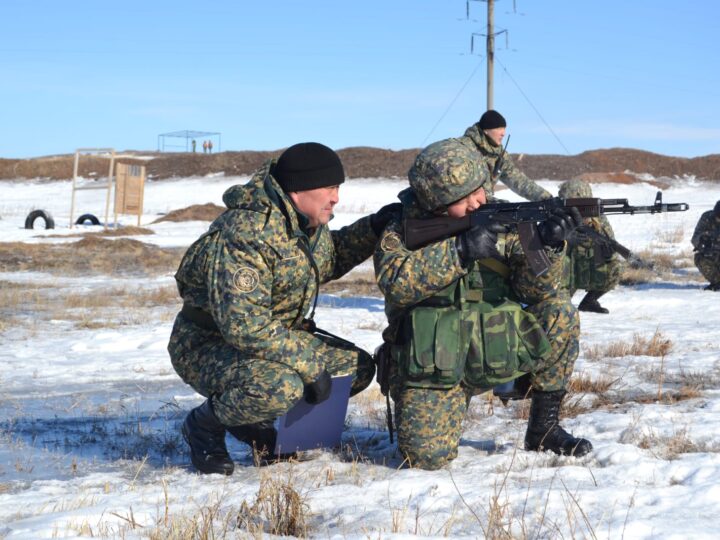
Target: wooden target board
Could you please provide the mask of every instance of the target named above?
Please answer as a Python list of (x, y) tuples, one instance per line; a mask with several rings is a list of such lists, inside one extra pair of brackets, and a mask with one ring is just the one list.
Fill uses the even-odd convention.
[(138, 216), (138, 227), (140, 224), (143, 209), (144, 187), (146, 175), (146, 167), (141, 165), (137, 165), (122, 163), (117, 163), (115, 173), (116, 178), (115, 193), (115, 208), (116, 223), (118, 214), (129, 214)]

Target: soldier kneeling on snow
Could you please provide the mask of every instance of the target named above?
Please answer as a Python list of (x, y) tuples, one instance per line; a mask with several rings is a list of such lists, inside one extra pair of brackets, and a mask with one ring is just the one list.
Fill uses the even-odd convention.
[(705, 212), (701, 215), (691, 240), (695, 252), (694, 259), (695, 264), (701, 273), (710, 283), (704, 288), (707, 290), (716, 291), (720, 290), (720, 201), (717, 201), (713, 210)]

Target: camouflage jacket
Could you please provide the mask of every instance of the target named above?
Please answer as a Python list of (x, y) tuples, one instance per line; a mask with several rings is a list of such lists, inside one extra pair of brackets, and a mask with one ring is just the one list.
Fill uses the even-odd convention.
[(175, 276), (180, 294), (185, 303), (209, 313), (214, 320), (220, 333), (218, 337), (236, 348), (247, 358), (260, 358), (285, 364), (296, 370), (305, 383), (313, 381), (324, 368), (323, 357), (327, 345), (299, 326), (305, 316), (313, 309), (320, 284), (338, 278), (370, 256), (377, 239), (370, 226), (370, 217), (365, 217), (337, 231), (331, 231), (326, 224), (309, 233), (304, 225), (306, 218), (297, 212), (289, 199), (269, 173), (270, 161), (245, 185), (233, 186), (224, 193), (223, 200), (228, 209), (212, 223), (208, 231), (189, 247)]
[(720, 258), (720, 220), (712, 210), (703, 213), (700, 218), (697, 224), (692, 237), (691, 242), (695, 250), (701, 255), (706, 257), (715, 259)]
[(503, 152), (503, 148), (492, 143), (479, 128), (476, 123), (468, 128), (460, 139), (470, 141), (483, 156), (492, 176), (497, 161), (502, 158), (502, 162), (497, 175), (491, 178), (491, 187), (485, 186), (488, 195), (494, 195), (494, 188), (498, 181), (502, 181), (506, 186), (514, 192), (531, 201), (537, 201), (553, 197), (550, 193), (531, 180), (521, 171), (516, 166), (507, 152)]
[[(620, 277), (621, 267), (620, 257), (616, 254), (612, 247), (601, 241), (584, 234), (579, 230), (572, 235), (569, 244), (568, 253), (570, 270), (565, 283), (572, 293), (578, 289), (604, 291), (608, 290), (616, 285)], [(606, 216), (602, 215), (597, 217), (583, 219), (583, 225), (611, 239), (615, 239), (614, 232)]]
[[(451, 238), (411, 251), (404, 246), (402, 238), (402, 224), (400, 220), (394, 220), (387, 225), (375, 249), (374, 262), (377, 283), (385, 298), (385, 310), (390, 325), (384, 334), (385, 341), (392, 341), (399, 320), (406, 311), (424, 300), (434, 296), (468, 274), (471, 269), (463, 268), (455, 247), (455, 238)], [(497, 244), (501, 252), (502, 266), (509, 270), (507, 276), (511, 290), (511, 299), (528, 304), (536, 304), (547, 298), (567, 294), (561, 286), (567, 271), (567, 260), (564, 249), (556, 253), (548, 252), (552, 267), (540, 277), (536, 277), (529, 267), (517, 234), (504, 235)], [(403, 217), (432, 217), (418, 205), (413, 189), (406, 189), (398, 195), (403, 205)]]

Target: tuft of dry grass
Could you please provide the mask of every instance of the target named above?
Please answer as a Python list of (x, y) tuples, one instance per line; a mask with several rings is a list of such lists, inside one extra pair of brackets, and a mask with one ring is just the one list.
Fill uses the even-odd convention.
[(198, 221), (213, 221), (224, 212), (227, 208), (211, 203), (207, 203), (200, 205), (192, 205), (182, 209), (174, 210), (162, 217), (155, 220), (151, 223), (169, 222)]
[(665, 357), (672, 349), (673, 345), (671, 340), (667, 338), (657, 329), (654, 334), (649, 338), (644, 337), (636, 333), (633, 337), (632, 343), (618, 341), (610, 343), (606, 345), (597, 345), (584, 348), (584, 354), (590, 360), (598, 360), (609, 357), (642, 356)]
[(251, 506), (243, 502), (237, 516), (238, 527), (246, 530), (253, 535), (260, 535), (264, 533), (281, 536), (307, 537), (308, 531), (309, 506), (306, 501), (306, 497), (300, 494), (294, 486), (292, 478), (284, 480), (266, 475), (261, 479), (259, 489), (255, 500)]
[(6, 272), (21, 271), (39, 271), (62, 275), (79, 275), (102, 274), (112, 275), (119, 274), (145, 276), (166, 274), (176, 269), (185, 250), (162, 248), (131, 239), (123, 238), (112, 240), (97, 235), (93, 236), (87, 235), (82, 239), (74, 243), (51, 244), (0, 243), (0, 271)]

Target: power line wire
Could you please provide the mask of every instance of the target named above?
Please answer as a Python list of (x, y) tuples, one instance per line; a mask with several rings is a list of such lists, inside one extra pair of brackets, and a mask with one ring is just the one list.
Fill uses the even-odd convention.
[(430, 131), (423, 140), (420, 147), (424, 147), (427, 141), (435, 130), (445, 117), (458, 99), (477, 72), (481, 66), (483, 62), (484, 57), (481, 57), (480, 61), (474, 69), (468, 78), (455, 96), (451, 101), (441, 116), (431, 129)]
[(565, 151), (567, 155), (571, 155), (569, 151), (542, 115), (519, 85), (511, 75), (507, 69), (497, 57), (494, 59), (500, 64), (504, 71), (522, 95), (530, 105), (544, 124), (548, 129), (556, 140), (562, 147)]

